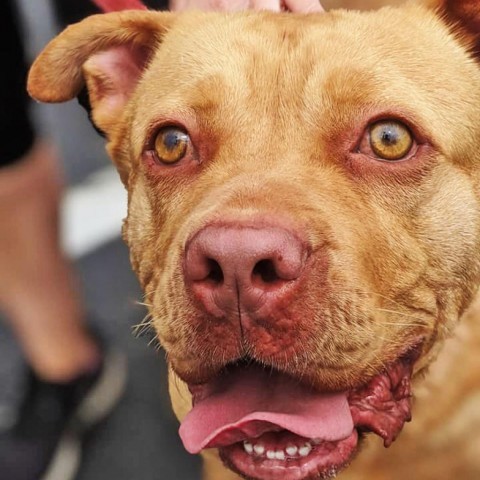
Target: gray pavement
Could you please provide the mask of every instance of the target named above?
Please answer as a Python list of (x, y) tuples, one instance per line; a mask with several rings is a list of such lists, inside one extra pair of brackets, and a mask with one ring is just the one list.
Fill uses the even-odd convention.
[[(93, 320), (93, 324), (110, 343), (115, 345), (128, 356), (129, 375), (125, 394), (117, 408), (109, 418), (92, 433), (86, 442), (82, 466), (77, 480), (195, 480), (200, 478), (198, 459), (187, 454), (182, 448), (177, 433), (178, 425), (172, 414), (168, 399), (165, 364), (162, 352), (149, 345), (151, 338), (147, 335), (137, 339), (132, 333), (132, 328), (142, 320), (145, 312), (136, 302), (141, 296), (136, 280), (131, 272), (126, 248), (119, 239), (78, 261), (77, 269), (84, 292), (85, 302)], [(6, 404), (11, 405), (18, 401), (22, 388), (22, 361), (18, 347), (5, 325), (0, 323), (0, 406)]]

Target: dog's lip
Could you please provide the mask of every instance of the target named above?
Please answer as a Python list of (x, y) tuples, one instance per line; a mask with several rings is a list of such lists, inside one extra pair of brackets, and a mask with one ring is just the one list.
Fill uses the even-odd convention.
[(415, 364), (420, 356), (422, 344), (408, 349), (406, 353), (385, 368), (383, 372), (375, 376), (361, 387), (351, 390), (348, 397), (350, 409), (354, 423), (357, 429), (373, 432), (383, 439), (385, 447), (389, 447), (395, 440), (401, 431), (405, 423), (411, 421), (411, 407), (412, 399), (411, 382)]

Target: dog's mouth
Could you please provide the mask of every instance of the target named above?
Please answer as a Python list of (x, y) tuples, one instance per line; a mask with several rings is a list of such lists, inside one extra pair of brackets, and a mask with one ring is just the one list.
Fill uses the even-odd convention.
[(247, 478), (263, 480), (298, 480), (330, 478), (349, 463), (357, 450), (359, 434), (370, 430), (383, 438), (385, 446), (389, 446), (400, 432), (405, 422), (410, 420), (411, 402), (411, 380), (413, 365), (418, 357), (418, 350), (405, 355), (361, 387), (353, 390), (331, 393), (319, 392), (288, 375), (256, 364), (240, 364), (226, 368), (217, 377), (203, 385), (190, 387), (193, 397), (193, 408), (184, 420), (180, 428), (180, 435), (186, 449), (191, 453), (198, 453), (204, 449), (218, 448), (223, 461), (233, 470)]

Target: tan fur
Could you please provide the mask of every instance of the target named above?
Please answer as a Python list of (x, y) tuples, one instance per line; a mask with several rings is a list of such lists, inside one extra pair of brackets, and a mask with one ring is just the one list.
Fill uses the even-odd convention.
[[(149, 63), (120, 110), (108, 114), (103, 95), (93, 97), (94, 117), (107, 132), (109, 153), (118, 167), (129, 194), (129, 211), (124, 230), (133, 266), (144, 289), (155, 329), (169, 357), (172, 401), (177, 418), (183, 418), (192, 405), (184, 380), (201, 379), (222, 365), (227, 346), (233, 353), (238, 330), (204, 320), (187, 292), (181, 273), (183, 247), (193, 232), (218, 219), (274, 218), (306, 234), (316, 256), (329, 252), (328, 294), (314, 275), (287, 309), (282, 329), (253, 326), (242, 341), (251, 355), (327, 390), (361, 385), (421, 338), (425, 342), (416, 370), (414, 419), (388, 451), (374, 438), (369, 438), (367, 447), (340, 477), (346, 480), (478, 480), (480, 476), (480, 330), (476, 306), (458, 328), (458, 319), (472, 302), (480, 282), (480, 178), (478, 144), (480, 129), (480, 67), (468, 56), (469, 32), (453, 31), (430, 9), (409, 5), (370, 13), (340, 12), (309, 16), (264, 13), (227, 15), (191, 13), (176, 17), (158, 13), (125, 13), (93, 17), (61, 34), (37, 60), (30, 75), (29, 88), (34, 97), (43, 101), (63, 101), (77, 94), (82, 84), (82, 67), (88, 58), (110, 47), (134, 42), (150, 50)], [(415, 160), (398, 167), (351, 154), (370, 118), (385, 114), (404, 117), (417, 126), (428, 144)], [(175, 168), (147, 165), (143, 152), (148, 135), (161, 123), (181, 122), (191, 133), (203, 162)], [(206, 457), (205, 480), (228, 480), (238, 478), (222, 467), (213, 451)], [(107, 81), (97, 64), (83, 71), (89, 86)], [(300, 312), (303, 321), (295, 325), (288, 317)], [(268, 356), (263, 349), (267, 342), (271, 347)], [(147, 30), (153, 37), (141, 36)]]

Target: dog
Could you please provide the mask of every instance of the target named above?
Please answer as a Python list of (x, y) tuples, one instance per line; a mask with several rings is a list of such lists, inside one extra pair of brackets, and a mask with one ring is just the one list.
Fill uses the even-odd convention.
[(329, 478), (383, 480), (478, 480), (480, 476), (480, 328), (474, 300), (480, 283), (480, 64), (480, 5), (474, 0), (439, 0), (363, 12), (341, 10), (311, 15), (266, 12), (229, 14), (132, 11), (93, 16), (67, 29), (47, 46), (30, 70), (28, 89), (33, 98), (45, 102), (64, 102), (87, 88), (95, 126), (106, 134), (108, 151), (128, 192), (129, 206), (122, 234), (130, 249), (131, 262), (145, 293), (156, 333), (168, 357), (172, 406), (181, 423), (180, 434), (187, 450), (204, 456), (204, 479), (312, 480)]

